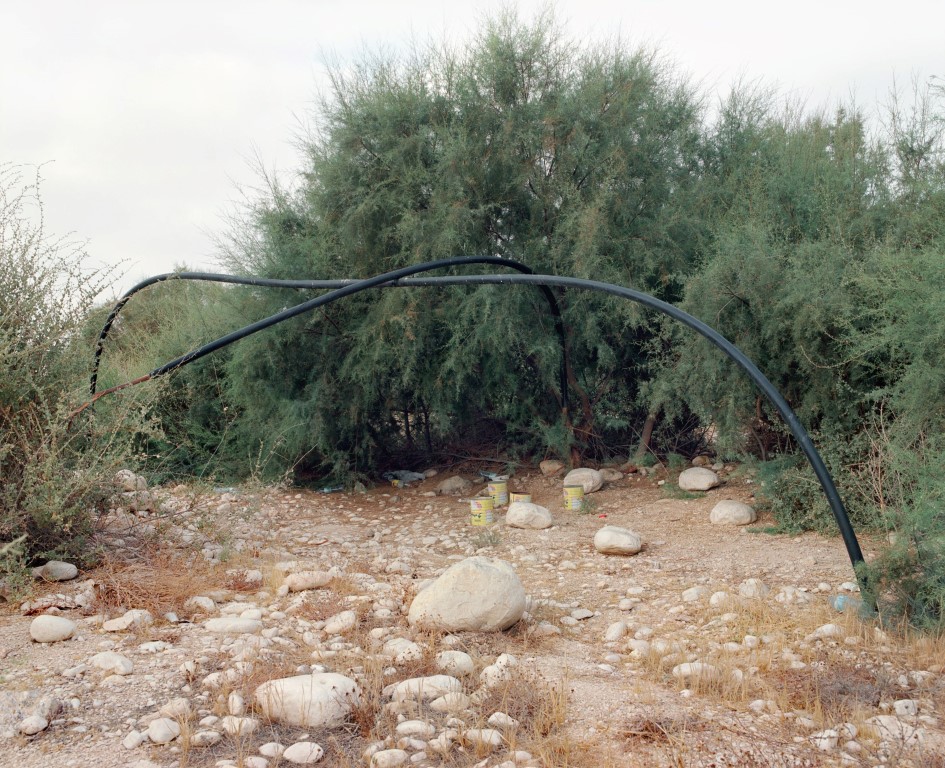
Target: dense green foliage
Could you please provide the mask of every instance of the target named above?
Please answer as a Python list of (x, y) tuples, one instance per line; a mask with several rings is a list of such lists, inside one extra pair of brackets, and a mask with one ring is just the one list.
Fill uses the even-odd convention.
[[(618, 46), (581, 49), (562, 39), (548, 19), (529, 27), (505, 18), (491, 24), (467, 50), (428, 49), (401, 63), (379, 59), (335, 76), (333, 92), (323, 106), (322, 131), (309, 147), (308, 169), (301, 187), (292, 194), (279, 190), (255, 212), (256, 237), (230, 255), (240, 271), (283, 277), (367, 276), (408, 264), (459, 255), (496, 255), (520, 260), (536, 271), (589, 277), (640, 287), (673, 301), (682, 295), (682, 277), (700, 251), (703, 228), (688, 203), (699, 165), (699, 109), (693, 94), (650, 52), (628, 52)], [(560, 294), (567, 328), (572, 411), (564, 424), (556, 375), (561, 358), (551, 319), (537, 290), (486, 286), (467, 289), (377, 292), (355, 298), (251, 340), (233, 353), (228, 395), (239, 410), (244, 442), (266, 433), (264, 450), (316, 467), (326, 463), (340, 470), (369, 468), (396, 451), (488, 436), (506, 450), (566, 453), (572, 446), (591, 456), (628, 448), (646, 411), (640, 387), (649, 375), (645, 352), (661, 331), (632, 305), (581, 293)], [(280, 308), (295, 297), (259, 296), (253, 315)]]
[[(529, 24), (503, 15), (462, 50), (431, 46), (402, 59), (372, 58), (333, 72), (296, 186), (274, 182), (230, 242), (229, 262), (238, 272), (290, 278), (366, 277), (401, 266), (456, 255), (497, 255), (522, 261), (538, 272), (587, 277), (638, 288), (685, 307), (740, 346), (779, 388), (815, 436), (858, 524), (901, 534), (873, 576), (880, 603), (930, 625), (942, 620), (941, 536), (936, 508), (944, 493), (939, 436), (945, 426), (945, 172), (940, 94), (917, 88), (914, 108), (891, 104), (880, 132), (852, 105), (828, 113), (785, 107), (774, 94), (739, 85), (711, 118), (696, 92), (653, 53), (615, 44), (579, 46), (562, 37), (550, 16)], [(776, 517), (784, 530), (833, 527), (819, 487), (793, 453), (790, 437), (739, 370), (706, 342), (626, 302), (576, 291), (558, 292), (566, 322), (571, 411), (563, 418), (557, 380), (561, 352), (538, 291), (485, 285), (477, 288), (386, 290), (362, 294), (259, 334), (180, 374), (157, 410), (169, 440), (148, 445), (166, 471), (352, 476), (477, 444), (507, 456), (552, 454), (592, 460), (632, 453), (647, 415), (658, 416), (657, 452), (690, 454), (704, 431), (721, 455), (770, 457), (761, 474)], [(166, 287), (175, 322), (160, 324), (145, 351), (132, 346), (150, 313), (128, 317), (122, 354), (150, 367), (215, 334), (304, 300), (304, 292), (194, 288), (177, 305)]]

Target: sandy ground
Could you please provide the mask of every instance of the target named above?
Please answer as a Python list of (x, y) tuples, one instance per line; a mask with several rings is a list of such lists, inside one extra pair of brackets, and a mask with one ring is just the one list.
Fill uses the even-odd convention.
[[(260, 567), (268, 576), (263, 592), (215, 596), (280, 608), (272, 565), (289, 558), (388, 580), (407, 603), (418, 585), (462, 557), (478, 553), (512, 562), (533, 602), (530, 621), (499, 635), (466, 634), (457, 642), (484, 664), (505, 651), (569, 690), (566, 720), (549, 738), (547, 750), (535, 741), (528, 745), (536, 765), (610, 766), (833, 765), (941, 765), (943, 687), (941, 643), (876, 631), (875, 624), (833, 612), (827, 600), (855, 578), (841, 539), (809, 534), (791, 537), (762, 532), (771, 520), (740, 528), (710, 524), (709, 511), (722, 498), (754, 503), (752, 479), (739, 471), (724, 473), (725, 485), (691, 499), (636, 474), (604, 486), (581, 513), (562, 510), (560, 477), (546, 478), (534, 471), (512, 478), (511, 490), (526, 491), (555, 514), (555, 526), (544, 531), (516, 530), (499, 523), (486, 529), (470, 526), (468, 503), (456, 498), (426, 495), (448, 472), (410, 489), (379, 487), (364, 494), (329, 494), (293, 489), (241, 490), (222, 503), (217, 493), (191, 494), (199, 502), (174, 525), (212, 520), (197, 542), (215, 537), (238, 565)], [(146, 759), (159, 766), (208, 765), (243, 755), (224, 744), (202, 754), (169, 746), (125, 749), (120, 742), (133, 726), (175, 696), (198, 697), (200, 685), (183, 679), (177, 668), (189, 658), (217, 659), (219, 642), (192, 623), (162, 622), (132, 633), (104, 633), (98, 616), (63, 611), (81, 624), (76, 638), (48, 646), (29, 642), (29, 618), (8, 604), (0, 617), (0, 725), (10, 728), (45, 695), (65, 701), (66, 709), (48, 730), (34, 737), (10, 736), (0, 744), (0, 766), (132, 766)], [(124, 653), (135, 662), (135, 672), (120, 682), (89, 673), (72, 679), (61, 675), (105, 648)], [(892, 713), (897, 700), (914, 700), (919, 710), (909, 725), (921, 735), (898, 744), (869, 729), (868, 718)], [(626, 527), (642, 535), (645, 549), (633, 557), (604, 556), (593, 550), (593, 534), (604, 524)], [(687, 686), (671, 673), (676, 664), (707, 659), (729, 673), (746, 675), (742, 685)], [(432, 756), (418, 765), (497, 766), (511, 758), (506, 752), (484, 759), (454, 754), (446, 763)], [(812, 736), (854, 722), (859, 735), (825, 751)], [(739, 599), (738, 588), (746, 579), (760, 579), (771, 591), (761, 600)], [(561, 629), (560, 635), (538, 638), (530, 631), (542, 619)], [(810, 633), (830, 622), (840, 627), (836, 636), (811, 640)], [(330, 749), (320, 765), (350, 765), (342, 751)], [(560, 619), (579, 607), (595, 614), (570, 626)], [(630, 640), (660, 643), (659, 652), (633, 653)], [(140, 651), (141, 643), (164, 640), (169, 648), (159, 654)], [(625, 636), (605, 642), (605, 633), (615, 622), (625, 622)], [(802, 603), (778, 602), (782, 588), (794, 588)], [(682, 598), (683, 590), (704, 585), (706, 594), (691, 602)], [(404, 616), (397, 615), (392, 626), (411, 637)], [(761, 648), (749, 650), (745, 636), (763, 638)], [(46, 587), (69, 595), (69, 583)], [(287, 743), (302, 734), (277, 733)], [(861, 541), (869, 558), (873, 542)], [(214, 709), (207, 697), (193, 701)]]

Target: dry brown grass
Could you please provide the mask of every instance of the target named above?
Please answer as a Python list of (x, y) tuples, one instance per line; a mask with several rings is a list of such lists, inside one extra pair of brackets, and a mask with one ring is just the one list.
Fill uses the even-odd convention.
[(477, 708), (485, 720), (494, 712), (502, 712), (519, 721), (520, 725), (515, 738), (529, 741), (546, 737), (562, 727), (566, 720), (571, 690), (566, 679), (550, 680), (536, 671), (520, 665), (509, 668), (509, 678), (502, 684), (490, 689)]
[(133, 608), (143, 608), (158, 616), (171, 611), (184, 614), (184, 603), (191, 597), (213, 590), (227, 588), (227, 577), (223, 566), (211, 564), (199, 555), (178, 553), (164, 548), (152, 547), (136, 553), (133, 559), (119, 553), (109, 553), (89, 576), (96, 581), (96, 609), (104, 613)]

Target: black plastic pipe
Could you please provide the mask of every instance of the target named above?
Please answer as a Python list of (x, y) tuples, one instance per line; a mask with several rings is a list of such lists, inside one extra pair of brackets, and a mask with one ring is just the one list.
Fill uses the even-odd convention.
[[(177, 280), (207, 281), (259, 287), (318, 290), (343, 288), (358, 283), (356, 279), (316, 280), (291, 280), (197, 272), (175, 272), (157, 275), (140, 282), (125, 292), (110, 312), (96, 342), (90, 378), (90, 395), (94, 398), (96, 394), (98, 373), (106, 339), (117, 317), (130, 298), (143, 289), (162, 282)], [(569, 410), (569, 391), (567, 373), (567, 358), (566, 333), (559, 305), (553, 292), (546, 286), (540, 284), (539, 288), (548, 303), (558, 337), (561, 353), (559, 369), (559, 385), (562, 413), (566, 418)], [(448, 265), (487, 264), (505, 266), (526, 274), (533, 274), (533, 270), (525, 264), (514, 260), (490, 256), (460, 257), (448, 260)], [(381, 284), (377, 287), (414, 287), (443, 285), (448, 278), (410, 278)], [(152, 372), (151, 376), (160, 375)]]
[[(546, 275), (520, 274), (516, 275), (469, 275), (438, 278), (436, 284), (450, 285), (495, 284), (551, 286), (592, 290), (628, 299), (673, 318), (694, 330), (723, 352), (746, 372), (754, 383), (781, 414), (815, 473), (828, 501), (855, 571), (857, 564), (865, 561), (848, 515), (831, 476), (808, 434), (785, 399), (750, 359), (733, 344), (707, 324), (678, 308), (647, 294), (620, 286), (586, 279)], [(238, 340), (283, 321), (367, 289), (397, 282), (413, 274), (463, 263), (484, 263), (473, 259), (442, 260), (407, 267), (355, 282), (252, 324), (203, 346), (156, 369), (143, 379), (156, 378)]]

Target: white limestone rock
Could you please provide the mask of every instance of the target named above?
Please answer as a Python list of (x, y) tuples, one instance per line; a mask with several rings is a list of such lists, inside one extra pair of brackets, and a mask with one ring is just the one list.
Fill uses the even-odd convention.
[(770, 588), (762, 581), (756, 578), (748, 578), (739, 585), (738, 590), (740, 596), (751, 599), (759, 599), (764, 597), (770, 592)]
[(390, 656), (393, 660), (395, 664), (404, 664), (413, 661), (419, 661), (423, 656), (423, 652), (420, 645), (408, 639), (400, 637), (395, 637), (387, 641), (384, 645), (382, 651), (385, 655)]
[(148, 626), (153, 623), (153, 616), (149, 611), (142, 609), (132, 609), (127, 611), (120, 617), (107, 621), (102, 624), (102, 630), (109, 632), (116, 632)]
[(429, 705), (430, 709), (436, 712), (453, 714), (460, 712), (469, 708), (472, 702), (469, 696), (460, 692), (453, 692), (432, 700)]
[(717, 474), (712, 470), (700, 467), (694, 467), (685, 470), (679, 474), (678, 483), (681, 490), (688, 491), (707, 491), (720, 485), (721, 481)]
[(156, 718), (148, 725), (147, 732), (148, 737), (153, 743), (160, 744), (165, 744), (170, 742), (177, 738), (181, 732), (180, 724), (176, 720), (169, 718)]
[(340, 725), (359, 699), (360, 689), (354, 680), (336, 673), (316, 673), (272, 680), (262, 684), (255, 691), (254, 698), (263, 715), (273, 721), (305, 728), (332, 727)]
[(47, 643), (59, 642), (72, 637), (76, 629), (76, 623), (64, 617), (49, 615), (39, 615), (31, 622), (29, 630), (30, 637), (34, 642)]
[(604, 480), (602, 473), (597, 470), (589, 468), (579, 468), (570, 471), (563, 479), (563, 486), (576, 485), (582, 485), (585, 494), (593, 493), (602, 487)]
[(94, 655), (89, 660), (89, 664), (105, 672), (122, 676), (129, 675), (133, 672), (133, 662), (123, 655), (110, 651), (106, 651)]
[(417, 595), (411, 603), (407, 618), (411, 625), (454, 632), (459, 631), (501, 631), (507, 629), (520, 620), (525, 610), (526, 596), (520, 579), (510, 564), (501, 560), (478, 556), (457, 562)]
[(494, 749), (500, 747), (504, 744), (504, 738), (501, 732), (495, 729), (489, 728), (474, 728), (463, 731), (463, 739), (477, 748), (484, 749)]
[(639, 535), (625, 528), (608, 525), (598, 530), (594, 538), (595, 549), (602, 554), (623, 555), (634, 555), (641, 551), (643, 543)]
[(47, 728), (49, 724), (48, 720), (40, 715), (32, 715), (25, 718), (18, 724), (17, 729), (19, 732), (27, 736), (32, 736), (41, 732)]
[(222, 734), (214, 730), (197, 730), (191, 737), (190, 742), (192, 746), (203, 748), (214, 746), (222, 740)]
[(376, 752), (370, 757), (370, 764), (371, 768), (397, 768), (408, 762), (409, 756), (406, 751), (399, 749), (389, 749)]
[(327, 619), (323, 630), (330, 635), (344, 634), (354, 628), (357, 624), (357, 615), (355, 611), (351, 610), (347, 610), (334, 615)]
[(73, 564), (61, 561), (51, 560), (33, 571), (37, 577), (46, 581), (66, 581), (74, 579), (78, 576), (78, 568)]
[(462, 693), (463, 689), (462, 683), (454, 677), (447, 675), (433, 675), (429, 676), (408, 679), (391, 685), (384, 688), (383, 695), (391, 698), (395, 701), (416, 700), (432, 700), (451, 693)]
[(436, 658), (436, 664), (437, 668), (447, 674), (459, 677), (469, 675), (473, 673), (475, 669), (475, 665), (471, 656), (465, 652), (453, 650), (448, 650), (439, 653)]
[(547, 508), (533, 503), (523, 502), (513, 502), (508, 508), (505, 518), (505, 522), (508, 527), (538, 530), (549, 528), (553, 523), (552, 515)]
[(234, 737), (245, 737), (255, 732), (259, 727), (260, 723), (256, 718), (231, 715), (226, 715), (220, 721), (220, 726), (227, 735)]
[(697, 680), (709, 682), (719, 680), (722, 676), (721, 672), (718, 668), (711, 664), (699, 661), (696, 661), (677, 665), (672, 669), (672, 675), (683, 684)]
[(224, 616), (207, 620), (203, 625), (204, 629), (211, 632), (219, 634), (254, 634), (260, 632), (263, 626), (262, 622), (258, 620), (228, 616)]
[(307, 741), (293, 743), (283, 751), (281, 757), (288, 762), (299, 765), (309, 765), (320, 761), (324, 756), (324, 750), (318, 743)]
[(289, 593), (321, 588), (329, 584), (333, 578), (330, 573), (319, 571), (302, 571), (289, 574), (284, 581), (283, 586), (288, 588)]
[(710, 513), (710, 522), (714, 524), (737, 525), (739, 526), (754, 523), (757, 519), (757, 515), (754, 509), (750, 505), (740, 502), (732, 500), (722, 500), (715, 505)]

